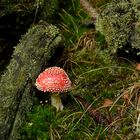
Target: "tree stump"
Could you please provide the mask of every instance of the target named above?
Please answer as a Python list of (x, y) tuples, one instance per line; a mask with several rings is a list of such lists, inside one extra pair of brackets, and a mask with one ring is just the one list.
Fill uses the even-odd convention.
[(19, 131), (20, 133), (20, 128), (25, 118), (26, 113), (32, 108), (34, 96), (35, 86), (35, 81), (43, 66), (45, 66), (50, 59), (53, 55), (57, 48), (61, 45), (62, 41), (62, 37), (57, 27), (48, 24), (44, 22), (41, 22), (37, 25), (35, 25), (31, 27), (28, 31), (22, 38), (19, 43), (15, 48), (12, 58), (5, 72), (1, 77), (0, 82), (0, 140), (15, 140), (19, 138), (20, 136)]

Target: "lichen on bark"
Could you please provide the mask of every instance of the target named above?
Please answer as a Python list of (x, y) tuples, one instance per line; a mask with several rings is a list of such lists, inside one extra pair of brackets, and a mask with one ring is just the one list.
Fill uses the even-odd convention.
[(118, 50), (119, 49), (123, 49), (127, 52), (132, 51), (132, 49), (136, 49), (138, 55), (140, 52), (139, 39), (138, 39), (140, 35), (140, 28), (138, 25), (138, 24), (140, 21), (140, 9), (138, 9), (138, 5), (139, 3), (138, 1), (128, 0), (117, 0), (119, 1), (113, 0), (112, 2), (107, 5), (107, 6), (103, 11), (98, 18), (96, 25), (96, 29), (102, 33), (104, 35), (110, 49), (112, 53), (116, 53)]

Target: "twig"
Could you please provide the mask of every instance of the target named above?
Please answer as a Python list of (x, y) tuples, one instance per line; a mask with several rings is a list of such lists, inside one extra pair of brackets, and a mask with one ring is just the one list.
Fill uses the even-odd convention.
[(93, 118), (96, 123), (105, 124), (109, 124), (109, 120), (103, 115), (98, 111), (92, 107), (92, 104), (91, 104), (81, 97), (79, 96), (75, 96), (75, 97), (85, 109), (89, 115)]
[(99, 14), (96, 10), (96, 9), (92, 7), (90, 3), (86, 0), (80, 0), (80, 3), (83, 8), (89, 15), (90, 16), (93, 18), (94, 23), (95, 23), (97, 18)]

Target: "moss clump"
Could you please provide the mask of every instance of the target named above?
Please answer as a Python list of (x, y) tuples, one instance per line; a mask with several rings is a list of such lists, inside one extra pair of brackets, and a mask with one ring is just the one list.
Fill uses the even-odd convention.
[[(112, 53), (116, 53), (118, 50), (119, 49), (125, 49), (125, 51), (130, 52), (134, 47), (137, 51), (138, 54), (140, 51), (139, 41), (138, 39), (140, 35), (140, 29), (138, 25), (138, 23), (140, 19), (138, 16), (139, 13), (140, 15), (140, 11), (138, 9), (138, 2), (134, 1), (126, 0), (127, 1), (122, 0), (116, 1), (114, 0), (109, 4), (107, 6), (101, 14), (98, 19), (96, 25), (96, 29), (100, 31), (105, 37), (110, 49)], [(135, 26), (136, 25), (138, 26)], [(125, 46), (127, 47), (124, 47)]]
[(32, 139), (36, 140), (37, 138), (37, 137), (41, 139), (49, 139), (50, 135), (51, 127), (54, 127), (50, 125), (55, 124), (53, 125), (57, 125), (55, 126), (59, 125), (55, 117), (55, 111), (51, 108), (46, 107), (46, 108), (42, 106), (37, 106), (33, 109), (32, 113), (29, 113), (28, 116), (28, 121), (27, 121), (22, 129), (22, 139)]
[[(40, 140), (38, 139), (45, 140), (53, 139), (56, 140), (84, 140), (82, 139), (88, 140), (92, 137), (91, 136), (85, 134), (90, 133), (92, 136), (92, 128), (88, 133), (88, 129), (85, 128), (93, 127), (94, 125), (92, 126), (90, 118), (82, 111), (73, 112), (67, 109), (67, 110), (60, 112), (56, 113), (54, 108), (47, 105), (37, 105), (39, 106), (34, 106), (33, 111), (28, 114), (26, 123), (25, 124), (22, 129), (21, 139), (24, 140), (29, 140), (33, 139), (34, 140)], [(72, 108), (74, 109), (75, 107), (73, 106)]]

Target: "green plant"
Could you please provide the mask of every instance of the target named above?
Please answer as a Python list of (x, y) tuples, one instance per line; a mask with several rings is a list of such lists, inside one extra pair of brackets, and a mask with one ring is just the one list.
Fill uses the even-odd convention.
[(74, 45), (77, 40), (88, 30), (82, 26), (82, 20), (88, 18), (89, 18), (86, 13), (82, 10), (80, 6), (79, 1), (74, 1), (72, 0), (70, 4), (73, 5), (67, 8), (69, 9), (65, 10), (64, 8), (60, 14), (61, 20), (60, 27), (65, 37), (66, 41), (66, 45)]

